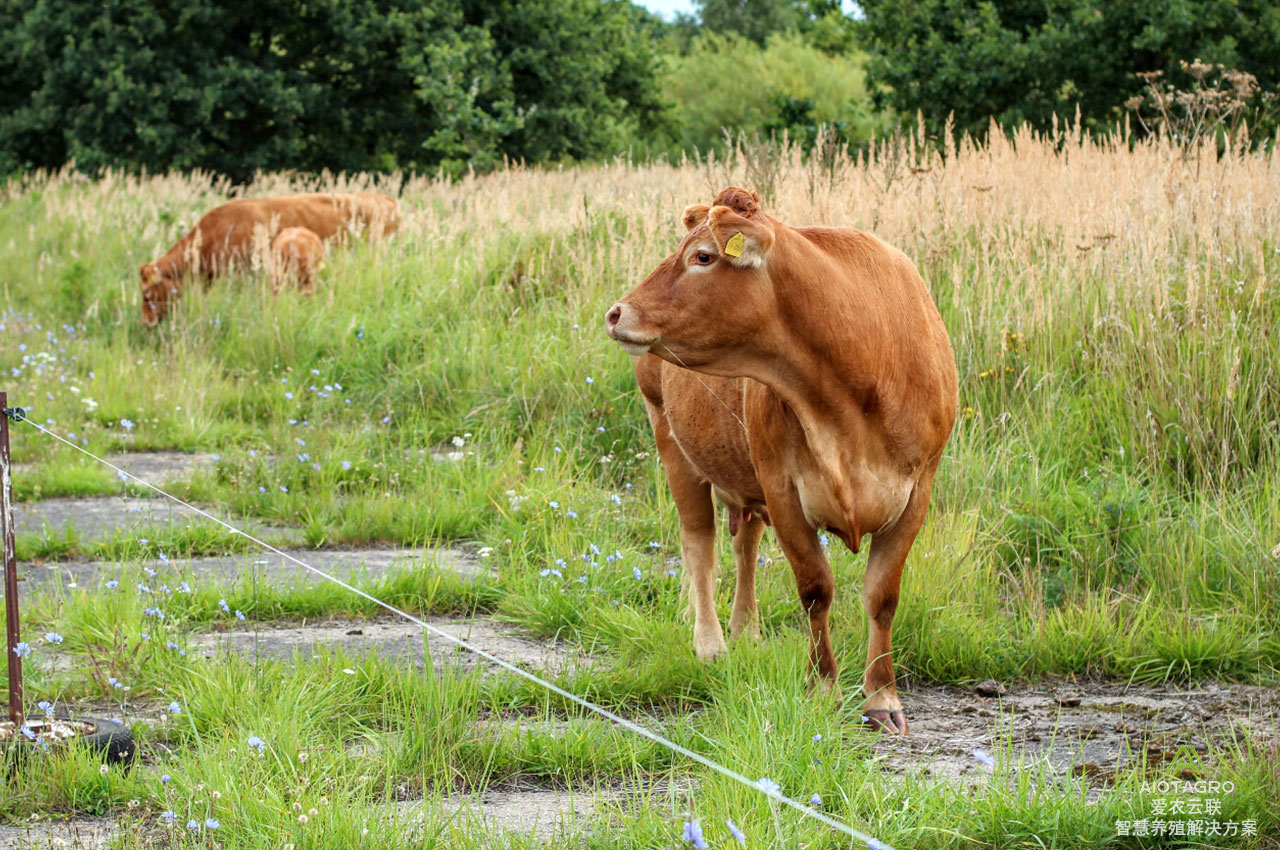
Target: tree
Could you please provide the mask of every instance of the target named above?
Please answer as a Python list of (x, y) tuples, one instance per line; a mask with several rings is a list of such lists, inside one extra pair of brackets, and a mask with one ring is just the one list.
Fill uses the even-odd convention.
[(1087, 127), (1106, 127), (1121, 118), (1125, 101), (1141, 92), (1143, 84), (1136, 74), (1157, 70), (1176, 75), (1181, 61), (1199, 58), (1252, 72), (1264, 88), (1275, 87), (1280, 69), (1280, 10), (1265, 0), (1139, 0), (1120, 3), (1101, 3), (1076, 0), (868, 0), (864, 4), (867, 47), (872, 54), (869, 70), (879, 103), (906, 114), (922, 111), (928, 123), (940, 127), (953, 110), (958, 129), (982, 134), (992, 116), (1007, 126), (1025, 121), (1044, 129), (1054, 117), (1071, 118), (1078, 104)]
[(506, 154), (534, 159), (601, 155), (618, 141), (609, 133), (628, 122), (640, 125), (658, 110), (653, 94), (654, 58), (644, 39), (627, 38), (635, 21), (626, 2), (507, 0), (497, 14), (481, 15), (473, 7), (443, 0), (185, 0), (180, 4), (142, 0), (0, 0), (0, 173), (31, 167), (56, 167), (73, 158), (86, 171), (112, 165), (158, 170), (204, 167), (244, 180), (257, 169), (490, 168)]

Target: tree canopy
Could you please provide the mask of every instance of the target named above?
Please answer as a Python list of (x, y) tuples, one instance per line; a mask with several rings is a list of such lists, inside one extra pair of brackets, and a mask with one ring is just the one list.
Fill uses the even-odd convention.
[(1280, 8), (1266, 0), (1142, 0), (1120, 3), (1103, 3), (1079, 0), (865, 0), (865, 43), (872, 56), (868, 70), (882, 105), (912, 116), (920, 110), (928, 123), (940, 127), (953, 110), (958, 130), (984, 133), (991, 117), (1008, 127), (1025, 121), (1044, 128), (1054, 116), (1071, 117), (1078, 106), (1087, 126), (1102, 127), (1121, 119), (1125, 102), (1143, 91), (1138, 72), (1161, 71), (1177, 76), (1181, 62), (1198, 59), (1253, 73), (1264, 88), (1275, 87), (1280, 71)]
[(256, 169), (487, 168), (505, 157), (543, 159), (598, 156), (617, 146), (617, 135), (656, 120), (655, 59), (650, 41), (629, 37), (639, 22), (630, 3), (593, 0), (505, 0), (495, 3), (417, 0), (187, 0), (180, 4), (127, 0), (0, 0), (0, 166), (0, 173), (18, 168), (59, 166), (72, 158), (87, 170), (111, 164), (158, 169), (208, 168), (244, 179)]

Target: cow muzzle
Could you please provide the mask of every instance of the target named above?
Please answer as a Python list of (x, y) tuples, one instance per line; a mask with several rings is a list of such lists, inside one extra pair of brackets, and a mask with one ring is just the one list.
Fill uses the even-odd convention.
[(620, 344), (627, 353), (633, 356), (639, 356), (647, 353), (656, 341), (656, 337), (647, 339), (633, 327), (638, 323), (635, 308), (622, 302), (616, 302), (605, 315), (606, 330), (609, 336)]

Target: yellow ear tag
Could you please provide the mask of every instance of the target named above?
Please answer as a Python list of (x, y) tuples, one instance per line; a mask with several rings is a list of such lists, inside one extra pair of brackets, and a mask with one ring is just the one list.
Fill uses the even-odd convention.
[(724, 249), (724, 253), (729, 256), (735, 258), (740, 257), (744, 249), (744, 237), (742, 232), (736, 232), (726, 243)]

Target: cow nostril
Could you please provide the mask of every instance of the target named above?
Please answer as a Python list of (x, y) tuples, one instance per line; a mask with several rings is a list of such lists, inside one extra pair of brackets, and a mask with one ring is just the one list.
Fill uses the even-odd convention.
[(606, 327), (608, 331), (613, 331), (621, 317), (621, 305), (616, 303), (606, 315)]

